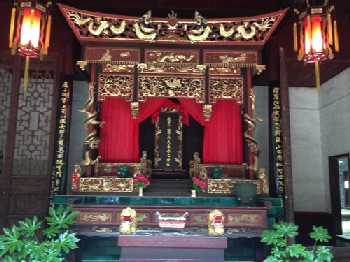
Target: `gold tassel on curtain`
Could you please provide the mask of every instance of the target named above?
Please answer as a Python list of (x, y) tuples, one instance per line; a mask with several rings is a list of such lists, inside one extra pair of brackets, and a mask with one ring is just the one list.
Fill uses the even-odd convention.
[(26, 56), (26, 59), (24, 73), (24, 81), (23, 86), (24, 92), (27, 92), (28, 86), (28, 82), (29, 66), (29, 58), (30, 60), (29, 56)]

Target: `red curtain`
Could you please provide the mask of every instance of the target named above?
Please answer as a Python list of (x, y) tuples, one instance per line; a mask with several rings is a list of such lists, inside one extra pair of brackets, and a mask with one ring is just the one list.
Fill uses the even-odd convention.
[(131, 114), (130, 103), (125, 102), (124, 98), (107, 97), (105, 101), (101, 103), (101, 119), (104, 123), (100, 130), (100, 135), (101, 141), (99, 145), (99, 154), (101, 157), (101, 162), (139, 162), (138, 141), (138, 133), (137, 137), (134, 131), (134, 127), (137, 121), (133, 119)]
[(137, 119), (137, 122), (140, 123), (143, 121), (161, 107), (164, 102), (168, 99), (166, 98), (148, 98), (146, 102), (144, 103), (140, 103), (140, 110), (139, 115)]
[(182, 120), (183, 123), (188, 126), (189, 124), (189, 119), (188, 112), (184, 109), (182, 105), (171, 101), (172, 100), (166, 100), (165, 102), (161, 104), (161, 105), (152, 115), (152, 123), (154, 123), (156, 122), (158, 118), (162, 107), (174, 109), (177, 109), (178, 113), (183, 117)]
[(241, 106), (236, 104), (236, 102), (231, 100), (218, 100), (216, 104), (213, 107), (213, 111), (211, 117), (206, 126), (204, 136), (203, 161), (204, 163), (237, 164), (243, 163), (243, 142), (242, 129)]
[(207, 125), (206, 124), (206, 122), (203, 116), (203, 112), (202, 109), (203, 105), (201, 104), (196, 103), (195, 99), (178, 99), (180, 103), (187, 112), (199, 123), (203, 126)]
[[(139, 162), (139, 123), (160, 109), (167, 100), (166, 98), (149, 98), (146, 103), (141, 103), (139, 115), (136, 120), (133, 120), (130, 109), (130, 103), (125, 102), (124, 98), (116, 98), (110, 97), (101, 103), (101, 120), (105, 122), (101, 129), (100, 135), (101, 141), (99, 147), (99, 153), (102, 162)], [(203, 158), (203, 163), (240, 164), (243, 162), (243, 142), (241, 112), (241, 106), (230, 100), (219, 100), (213, 107), (213, 112), (209, 121), (204, 121), (202, 110), (202, 105), (198, 104), (192, 99), (179, 99), (180, 103), (186, 111), (197, 121), (205, 127)]]

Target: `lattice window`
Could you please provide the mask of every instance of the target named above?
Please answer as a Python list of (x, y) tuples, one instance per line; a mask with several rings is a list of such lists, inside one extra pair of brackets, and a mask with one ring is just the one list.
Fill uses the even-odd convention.
[(47, 175), (49, 159), (49, 146), (52, 118), (53, 97), (54, 83), (54, 72), (51, 70), (30, 70), (28, 89), (25, 93), (22, 88), (23, 84), (23, 78), (18, 102), (17, 122), (14, 152), (13, 175)]
[(3, 164), (3, 162), (5, 158), (5, 153), (6, 139), (8, 127), (9, 112), (10, 104), (10, 97), (12, 82), (12, 75), (9, 71), (4, 68), (0, 68), (0, 175), (4, 174), (3, 173), (4, 162)]

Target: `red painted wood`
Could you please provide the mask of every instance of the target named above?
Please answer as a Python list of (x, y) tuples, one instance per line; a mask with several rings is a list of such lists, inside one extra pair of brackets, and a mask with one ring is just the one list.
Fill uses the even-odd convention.
[(118, 245), (122, 247), (128, 246), (131, 247), (160, 247), (183, 248), (204, 248), (208, 249), (227, 248), (227, 237), (194, 236), (171, 236), (149, 235), (145, 236), (141, 235), (120, 235), (118, 238)]

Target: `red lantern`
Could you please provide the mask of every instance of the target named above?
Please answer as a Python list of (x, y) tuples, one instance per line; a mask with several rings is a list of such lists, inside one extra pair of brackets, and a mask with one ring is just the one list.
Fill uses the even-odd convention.
[(303, 60), (307, 63), (315, 63), (316, 86), (319, 91), (320, 85), (319, 62), (329, 59), (333, 59), (333, 54), (330, 46), (333, 45), (333, 34), (334, 36), (334, 43), (335, 51), (339, 51), (339, 47), (336, 20), (332, 26), (331, 12), (334, 10), (334, 6), (328, 7), (328, 0), (324, 1), (323, 5), (319, 6), (310, 6), (308, 0), (306, 2), (307, 8), (299, 13), (298, 9), (294, 11), (298, 14), (299, 24), (299, 51), (298, 48), (297, 23), (294, 23), (294, 50), (298, 52), (298, 60)]
[(52, 3), (49, 1), (45, 7), (36, 1), (31, 1), (19, 0), (14, 2), (14, 6), (12, 12), (10, 27), (9, 46), (11, 49), (12, 54), (18, 54), (26, 57), (26, 61), (24, 77), (24, 89), (27, 90), (28, 80), (29, 58), (32, 57), (43, 59), (43, 56), (46, 55), (49, 46), (51, 25), (51, 17), (48, 13), (48, 10)]

